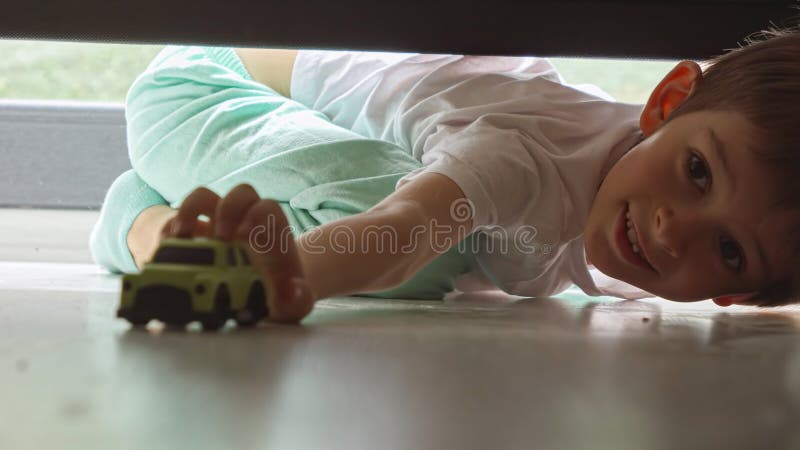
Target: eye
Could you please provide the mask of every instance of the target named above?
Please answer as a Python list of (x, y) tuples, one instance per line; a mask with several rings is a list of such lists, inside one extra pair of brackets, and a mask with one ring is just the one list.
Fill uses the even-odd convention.
[[(732, 267), (738, 274), (742, 271), (743, 262), (742, 251), (735, 241), (723, 237), (720, 241), (720, 248), (723, 259), (727, 262), (729, 258), (737, 258), (740, 262)], [(689, 158), (688, 170), (690, 178), (694, 180), (698, 178), (708, 178), (708, 183), (710, 183), (710, 175), (705, 161), (692, 152)], [(705, 192), (707, 188), (701, 186), (701, 190)]]
[(743, 262), (742, 253), (738, 245), (734, 241), (724, 238), (720, 240), (720, 248), (723, 259), (727, 262), (729, 258), (735, 258), (739, 260), (739, 263), (732, 266), (736, 273), (740, 273), (742, 269)]
[[(690, 176), (693, 180), (699, 177), (705, 177), (710, 179), (705, 161), (697, 156), (695, 153), (691, 153), (689, 158), (688, 171)], [(707, 190), (704, 186), (700, 188), (704, 191)]]

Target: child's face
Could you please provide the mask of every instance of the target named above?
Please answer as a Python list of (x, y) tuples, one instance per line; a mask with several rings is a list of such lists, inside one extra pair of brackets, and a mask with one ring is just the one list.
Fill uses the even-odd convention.
[[(618, 161), (603, 180), (592, 206), (585, 230), (587, 259), (599, 270), (609, 276), (636, 286), (657, 296), (678, 301), (691, 301), (753, 292), (788, 270), (785, 236), (798, 217), (794, 214), (770, 209), (770, 174), (755, 162), (747, 146), (755, 144), (747, 137), (753, 135), (751, 126), (745, 117), (735, 112), (699, 111), (678, 117), (655, 131)], [(634, 226), (638, 230), (640, 255), (643, 251), (655, 271), (629, 262), (614, 235), (627, 208)], [(717, 146), (727, 162), (728, 171), (715, 150)]]

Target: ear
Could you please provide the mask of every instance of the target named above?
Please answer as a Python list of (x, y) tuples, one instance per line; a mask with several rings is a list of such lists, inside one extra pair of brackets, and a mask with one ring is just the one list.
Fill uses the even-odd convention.
[(751, 297), (756, 293), (750, 293), (746, 294), (740, 294), (713, 298), (713, 302), (720, 306), (726, 307), (731, 305), (745, 301)]
[(644, 108), (640, 118), (640, 127), (645, 137), (656, 131), (674, 109), (684, 102), (694, 91), (695, 87), (702, 78), (702, 70), (696, 62), (686, 60), (678, 63), (660, 82), (652, 92), (647, 103)]

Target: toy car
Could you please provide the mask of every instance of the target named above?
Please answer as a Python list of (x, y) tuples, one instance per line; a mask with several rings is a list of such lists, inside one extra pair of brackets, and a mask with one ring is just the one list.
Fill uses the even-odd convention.
[(256, 269), (251, 265), (246, 251), (234, 242), (199, 237), (190, 239), (166, 238), (162, 240), (151, 261), (147, 262), (140, 273), (123, 275), (120, 306), (116, 315), (135, 325), (144, 325), (152, 319), (157, 319), (167, 324), (183, 326), (198, 319), (206, 330), (220, 329), (230, 317), (242, 325), (253, 325), (269, 314), (262, 278)]

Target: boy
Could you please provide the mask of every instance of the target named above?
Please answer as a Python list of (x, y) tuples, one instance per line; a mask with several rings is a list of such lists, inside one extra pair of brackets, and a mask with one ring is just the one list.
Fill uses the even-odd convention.
[[(494, 286), (517, 295), (553, 295), (574, 282), (589, 295), (608, 294), (588, 276), (587, 265), (642, 291), (627, 298), (658, 296), (683, 302), (711, 298), (722, 307), (735, 303), (770, 305), (790, 302), (798, 287), (792, 269), (796, 252), (795, 228), (800, 221), (794, 196), (793, 113), (775, 110), (774, 105), (796, 104), (800, 85), (794, 82), (800, 70), (800, 39), (796, 34), (775, 32), (772, 37), (716, 59), (705, 72), (694, 62), (682, 61), (658, 84), (644, 107), (613, 103), (565, 85), (546, 60), (436, 55), (382, 55), (237, 49), (237, 55), (255, 80), (330, 116), (334, 124), (403, 146), (425, 165), (400, 179), (395, 190), (367, 211), (326, 223), (294, 239), (280, 239), (288, 225), (285, 212), (274, 200), (264, 199), (248, 184), (240, 184), (223, 198), (206, 188), (195, 189), (175, 210), (156, 206), (139, 215), (127, 235), (128, 247), (137, 263), (147, 260), (160, 236), (205, 235), (246, 241), (254, 249), (254, 232), (285, 244), (254, 252), (255, 259), (277, 290), (270, 297), (271, 320), (294, 322), (305, 316), (318, 298), (387, 289), (402, 284), (445, 251), (474, 233), (488, 236), (476, 258), (481, 269), (472, 271), (463, 286), (480, 290)], [(357, 247), (351, 252), (330, 251), (337, 231), (345, 227), (358, 237), (373, 225), (390, 227), (405, 253)], [(514, 249), (496, 249), (489, 244), (514, 243)], [(199, 213), (212, 218), (208, 225), (196, 220)], [(143, 159), (132, 150), (135, 170)], [(466, 208), (467, 214), (453, 214), (455, 205)], [(325, 252), (308, 251), (322, 241)], [(141, 166), (140, 175), (158, 177)], [(519, 249), (521, 240), (537, 244)], [(525, 230), (532, 239), (518, 239)]]

